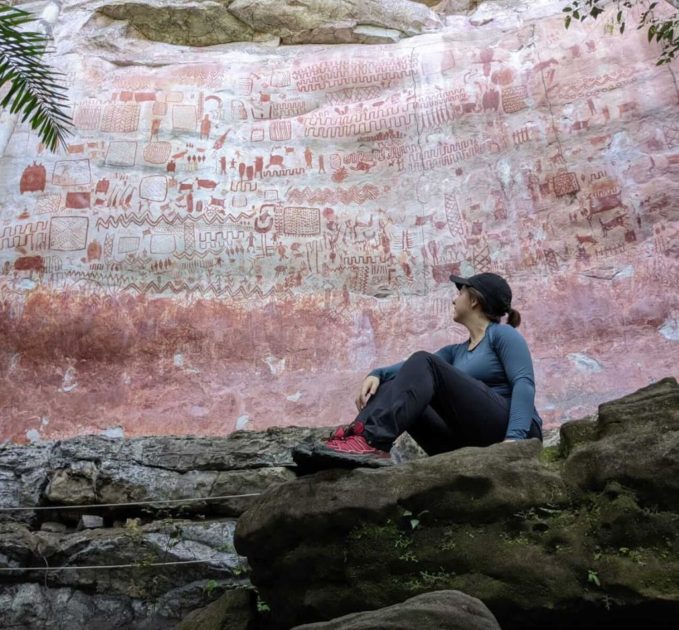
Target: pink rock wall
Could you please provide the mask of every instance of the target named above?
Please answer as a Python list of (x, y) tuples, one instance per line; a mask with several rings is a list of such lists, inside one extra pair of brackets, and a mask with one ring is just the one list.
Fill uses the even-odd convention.
[(50, 155), (26, 126), (3, 119), (9, 140), (0, 158), (0, 438), (19, 441), (105, 431), (130, 435), (174, 433), (225, 434), (235, 429), (289, 424), (329, 425), (352, 420), (355, 391), (369, 369), (467, 338), (451, 320), (451, 273), (499, 272), (510, 280), (535, 362), (539, 408), (548, 426), (595, 411), (598, 403), (679, 371), (679, 64), (656, 67), (657, 49), (632, 27), (621, 37), (606, 30), (606, 19), (564, 31), (559, 6), (539, 15), (507, 14), (487, 23), (451, 16), (442, 31), (387, 45), (294, 46), (232, 45), (199, 49), (137, 42), (138, 64), (123, 63), (124, 42), (98, 56), (54, 29), (60, 55), (55, 62), (67, 72), (77, 133), (63, 153)]

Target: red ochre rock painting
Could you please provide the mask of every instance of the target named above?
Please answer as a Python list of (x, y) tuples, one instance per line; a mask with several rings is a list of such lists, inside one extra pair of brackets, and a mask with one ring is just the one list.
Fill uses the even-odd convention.
[[(551, 15), (524, 13), (514, 29), (461, 17), (440, 31), (392, 44), (280, 47), (250, 45), (219, 50), (186, 47), (179, 65), (172, 46), (143, 42), (148, 68), (136, 63), (104, 64), (97, 55), (65, 56), (55, 61), (68, 78), (76, 130), (65, 152), (49, 154), (24, 122), (1, 128), (0, 180), (0, 440), (55, 438), (114, 429), (128, 435), (185, 433), (213, 435), (277, 425), (331, 425), (352, 420), (355, 391), (369, 369), (465, 339), (465, 331), (452, 322), (450, 273), (500, 272), (510, 280), (535, 362), (538, 407), (548, 428), (595, 411), (598, 403), (678, 372), (679, 350), (679, 95), (669, 67), (655, 67), (658, 49), (632, 28), (621, 37), (606, 32), (606, 19), (564, 30), (560, 4)], [(141, 50), (139, 41), (118, 39), (108, 54), (124, 60)], [(74, 34), (54, 27), (56, 47)]]

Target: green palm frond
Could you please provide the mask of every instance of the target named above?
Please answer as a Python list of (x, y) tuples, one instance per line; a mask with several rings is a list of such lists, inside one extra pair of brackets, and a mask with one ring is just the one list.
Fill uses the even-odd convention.
[(55, 71), (41, 60), (47, 49), (47, 40), (43, 34), (36, 32), (19, 30), (21, 26), (36, 19), (32, 14), (14, 7), (0, 4), (0, 89), (9, 81), (9, 89), (0, 102), (0, 108), (8, 109), (11, 114), (20, 113), (22, 123), (30, 116), (30, 124), (50, 151), (55, 151), (58, 144), (65, 148), (65, 136), (73, 132), (68, 128), (72, 125), (71, 117), (63, 110), (67, 102), (66, 88), (58, 82), (58, 77), (64, 74)]

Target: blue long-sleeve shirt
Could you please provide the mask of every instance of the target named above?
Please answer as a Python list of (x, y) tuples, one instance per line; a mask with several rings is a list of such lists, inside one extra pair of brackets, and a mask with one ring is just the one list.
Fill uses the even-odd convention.
[[(531, 421), (535, 420), (542, 428), (542, 420), (534, 406), (535, 392), (535, 381), (531, 356), (526, 341), (516, 329), (508, 325), (491, 322), (487, 327), (485, 335), (481, 341), (472, 351), (468, 351), (468, 343), (453, 344), (442, 347), (434, 353), (448, 363), (472, 377), (481, 381), (502, 396), (510, 400), (510, 410), (506, 438), (525, 439), (530, 429)], [(372, 370), (369, 375), (376, 376), (383, 382), (393, 379), (405, 361)]]

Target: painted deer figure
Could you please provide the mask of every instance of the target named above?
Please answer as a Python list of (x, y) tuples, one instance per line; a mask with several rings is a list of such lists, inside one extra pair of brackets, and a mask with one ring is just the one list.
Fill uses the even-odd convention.
[(607, 236), (607, 232), (619, 226), (624, 226), (625, 222), (625, 215), (621, 214), (608, 221), (604, 222), (599, 217), (599, 222), (601, 226), (603, 236), (606, 237)]
[[(275, 166), (284, 167), (284, 156), (282, 155), (274, 154), (270, 152), (269, 158), (269, 162), (266, 167), (268, 170), (271, 166)], [(273, 147), (271, 151), (274, 151)]]

